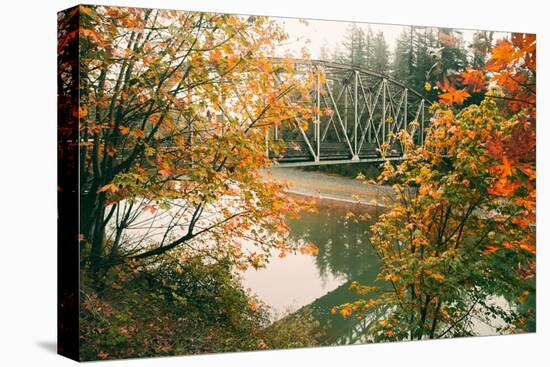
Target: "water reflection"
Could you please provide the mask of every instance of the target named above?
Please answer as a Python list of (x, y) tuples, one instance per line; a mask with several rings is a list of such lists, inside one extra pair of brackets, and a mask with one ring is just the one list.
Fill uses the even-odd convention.
[[(357, 296), (348, 290), (351, 281), (358, 281), (364, 284), (377, 285), (375, 280), (379, 267), (379, 262), (369, 242), (370, 235), (370, 225), (377, 219), (380, 209), (362, 205), (331, 201), (320, 201), (318, 205), (318, 213), (303, 213), (298, 220), (288, 220), (291, 241), (298, 243), (311, 241), (317, 245), (319, 252), (316, 256), (299, 254), (289, 255), (282, 259), (274, 258), (265, 269), (247, 271), (244, 275), (244, 285), (270, 306), (274, 311), (274, 320), (287, 312), (299, 312), (304, 307), (310, 309), (316, 319), (327, 328), (327, 337), (323, 344), (333, 344), (352, 332), (359, 322), (353, 319), (345, 319), (338, 315), (332, 315), (329, 310), (334, 306), (355, 300)], [(358, 216), (370, 214), (371, 220), (358, 220)], [(352, 342), (348, 338), (346, 343)]]
[[(378, 214), (378, 209), (356, 204), (341, 203), (332, 201), (324, 201), (318, 204), (319, 211), (315, 213), (305, 213), (297, 220), (289, 220), (290, 234), (291, 239), (295, 241), (311, 241), (316, 244), (319, 249), (319, 253), (315, 258), (315, 263), (321, 277), (333, 276), (342, 278), (346, 280), (351, 280), (378, 269), (379, 263), (369, 241), (371, 235), (369, 227), (375, 221)], [(358, 220), (358, 217), (365, 214), (371, 215), (370, 221)]]

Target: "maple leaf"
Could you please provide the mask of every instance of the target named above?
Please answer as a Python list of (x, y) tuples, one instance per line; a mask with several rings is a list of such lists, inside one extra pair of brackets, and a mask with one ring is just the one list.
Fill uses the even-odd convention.
[(492, 253), (495, 252), (500, 249), (499, 247), (490, 245), (492, 246), (487, 246), (486, 251), (485, 249), (482, 253), (483, 255), (487, 255)]
[(99, 188), (97, 192), (103, 192), (108, 191), (115, 192), (119, 190), (118, 186), (113, 183), (109, 183)]
[(136, 129), (133, 133), (136, 137), (140, 138), (144, 136), (144, 134), (143, 130), (139, 129)]
[(216, 63), (220, 60), (222, 56), (221, 51), (219, 48), (217, 48), (210, 52), (209, 59), (211, 63)]
[(120, 124), (119, 129), (121, 133), (121, 134), (126, 135), (129, 133), (130, 129), (122, 125), (121, 126)]
[(486, 83), (484, 74), (479, 70), (474, 70), (468, 66), (465, 71), (461, 72), (460, 75), (462, 79), (462, 84), (469, 87), (473, 93), (479, 92), (484, 89)]
[(521, 186), (521, 182), (519, 180), (511, 181), (505, 178), (501, 178), (495, 183), (493, 187), (489, 188), (487, 191), (491, 194), (498, 196), (502, 196), (506, 197), (512, 194)]
[(493, 48), (492, 53), (490, 58), (487, 62), (485, 66), (485, 70), (496, 72), (501, 70), (517, 59), (518, 56), (514, 47), (510, 41), (503, 39), (505, 40), (500, 40), (495, 48)]
[(458, 90), (453, 86), (449, 82), (446, 78), (444, 83), (437, 82), (437, 86), (442, 93), (438, 95), (440, 103), (444, 105), (450, 106), (454, 103), (458, 104), (462, 104), (466, 98), (470, 96), (470, 94), (463, 90)]
[(438, 96), (441, 103), (445, 105), (450, 106), (454, 103), (461, 105), (463, 103), (466, 98), (470, 97), (469, 93), (463, 90), (458, 90), (453, 87), (452, 87), (445, 93), (443, 93)]
[(162, 169), (158, 171), (158, 173), (165, 177), (169, 177), (173, 175), (173, 171), (171, 169), (167, 168), (166, 169)]

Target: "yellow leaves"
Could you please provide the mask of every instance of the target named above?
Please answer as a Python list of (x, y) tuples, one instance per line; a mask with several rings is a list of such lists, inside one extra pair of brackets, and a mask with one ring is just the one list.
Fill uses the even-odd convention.
[(109, 183), (109, 184), (103, 186), (99, 188), (97, 192), (104, 192), (109, 191), (113, 192), (113, 193), (118, 191), (119, 189), (117, 185), (113, 183)]
[(133, 56), (134, 55), (134, 51), (130, 48), (126, 48), (126, 50), (125, 48), (122, 54), (124, 58), (129, 58)]
[(431, 84), (428, 82), (426, 82), (424, 86), (424, 89), (427, 91), (425, 92), (430, 92), (432, 88)]
[(80, 106), (79, 109), (79, 117), (82, 118), (88, 115), (89, 111), (88, 107), (86, 106)]
[(517, 296), (517, 298), (520, 303), (525, 303), (527, 297), (529, 296), (530, 292), (528, 290), (524, 290), (518, 298)]
[(522, 241), (519, 245), (520, 249), (521, 249), (530, 253), (534, 255), (536, 254), (536, 248), (533, 244), (526, 241)]
[(315, 256), (318, 255), (319, 251), (318, 247), (312, 242), (308, 242), (308, 243), (302, 246), (301, 246), (299, 250), (301, 254), (308, 255), (308, 254), (315, 255)]
[(356, 293), (356, 294), (364, 296), (369, 294), (375, 291), (376, 289), (375, 287), (362, 285), (359, 283), (355, 281), (354, 281), (349, 285), (349, 290)]
[(249, 304), (250, 309), (254, 312), (258, 312), (259, 308), (258, 303), (254, 300), (252, 300)]
[(353, 305), (349, 303), (347, 303), (341, 306), (339, 312), (341, 316), (346, 317), (350, 317), (353, 313)]

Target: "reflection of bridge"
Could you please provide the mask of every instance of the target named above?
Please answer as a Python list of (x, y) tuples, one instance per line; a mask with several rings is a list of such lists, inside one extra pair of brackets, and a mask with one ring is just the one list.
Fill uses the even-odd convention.
[(317, 110), (306, 129), (297, 117), (290, 127), (274, 127), (268, 132), (267, 140), (284, 142), (285, 150), (276, 156), (271, 150), (267, 154), (280, 166), (298, 166), (380, 161), (387, 160), (399, 160), (405, 158), (406, 152), (396, 134), (405, 128), (413, 138), (414, 144), (422, 144), (425, 138), (424, 127), (427, 117), (428, 104), (422, 95), (399, 82), (381, 74), (352, 66), (322, 61), (311, 61), (293, 60), (298, 73), (313, 72), (317, 74), (317, 82), (311, 94), (311, 101), (306, 103), (314, 103)]

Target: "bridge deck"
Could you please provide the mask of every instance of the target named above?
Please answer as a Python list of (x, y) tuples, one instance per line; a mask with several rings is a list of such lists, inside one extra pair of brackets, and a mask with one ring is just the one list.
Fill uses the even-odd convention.
[(320, 146), (319, 155), (319, 159), (315, 160), (305, 141), (291, 141), (286, 143), (287, 147), (282, 156), (276, 156), (273, 152), (269, 151), (269, 158), (277, 160), (278, 166), (285, 167), (289, 167), (351, 163), (380, 162), (386, 160), (398, 160), (403, 158), (403, 153), (399, 143), (390, 144), (384, 158), (377, 149), (377, 145), (373, 143), (365, 143), (359, 153), (357, 158), (353, 160), (353, 156), (346, 142), (323, 142)]

